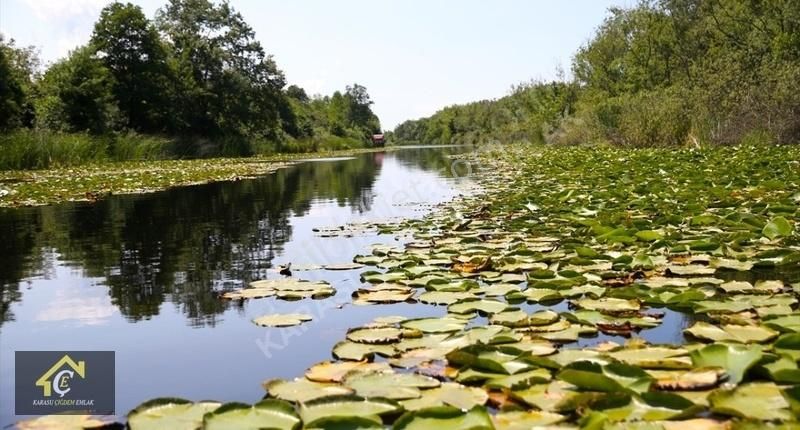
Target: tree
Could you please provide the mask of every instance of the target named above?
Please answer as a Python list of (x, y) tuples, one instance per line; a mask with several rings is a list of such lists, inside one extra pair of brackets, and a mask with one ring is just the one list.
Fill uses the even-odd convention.
[(31, 102), (33, 90), (33, 82), (39, 62), (36, 52), (33, 47), (23, 48), (16, 48), (13, 39), (6, 43), (2, 35), (0, 35), (0, 129), (9, 129), (22, 126), (32, 126), (34, 119), (34, 111)]
[(212, 137), (231, 135), (275, 137), (280, 130), (280, 98), (284, 96), (281, 90), (285, 84), (284, 76), (271, 57), (266, 54), (251, 28), (239, 13), (232, 9), (227, 2), (216, 5), (207, 0), (170, 0), (168, 4), (158, 12), (156, 20), (159, 29), (171, 45), (175, 58), (180, 86), (178, 92), (178, 105), (185, 132)]
[(108, 132), (114, 129), (118, 120), (119, 111), (114, 100), (113, 90), (114, 84), (113, 77), (102, 61), (94, 56), (91, 47), (81, 47), (71, 52), (67, 58), (52, 65), (44, 75), (40, 84), (41, 95), (37, 102), (37, 114), (40, 124), (50, 129), (73, 132), (87, 131), (96, 134)]
[(380, 131), (380, 125), (376, 115), (372, 111), (370, 107), (373, 103), (365, 87), (356, 83), (351, 86), (347, 86), (345, 96), (348, 102), (347, 111), (347, 120), (351, 127), (361, 130), (364, 134), (369, 135)]
[(90, 44), (114, 77), (114, 94), (126, 126), (138, 131), (151, 132), (163, 131), (168, 128), (170, 99), (170, 79), (166, 51), (155, 28), (145, 16), (140, 7), (131, 4), (113, 3), (104, 8), (94, 28)]

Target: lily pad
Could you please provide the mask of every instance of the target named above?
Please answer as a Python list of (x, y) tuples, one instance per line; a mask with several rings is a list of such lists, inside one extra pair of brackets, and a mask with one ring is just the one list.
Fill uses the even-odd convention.
[(719, 390), (709, 396), (712, 411), (720, 414), (760, 420), (791, 420), (795, 418), (789, 408), (789, 404), (778, 386), (772, 383), (751, 383), (742, 385), (732, 390)]
[(344, 377), (348, 372), (356, 370), (361, 371), (387, 371), (391, 370), (390, 366), (385, 363), (351, 362), (323, 362), (314, 365), (306, 371), (305, 375), (310, 381), (323, 382), (341, 382)]
[(306, 426), (314, 427), (316, 421), (324, 418), (339, 417), (358, 417), (370, 419), (380, 424), (381, 416), (396, 412), (400, 409), (397, 404), (386, 399), (375, 398), (371, 399), (367, 399), (363, 397), (351, 395), (343, 396), (331, 396), (319, 398), (305, 403), (300, 404), (299, 412), (302, 419)]
[(222, 403), (209, 401), (195, 403), (184, 399), (172, 398), (158, 398), (143, 403), (128, 413), (128, 427), (132, 430), (161, 429), (165, 428), (193, 430), (201, 426), (203, 421), (203, 417), (206, 413), (216, 410)]
[(762, 343), (768, 341), (777, 337), (779, 333), (767, 327), (752, 325), (736, 325), (730, 324), (719, 327), (702, 321), (698, 321), (691, 327), (685, 330), (685, 332), (699, 339), (714, 341), (727, 341), (745, 343)]
[(406, 320), (401, 323), (402, 327), (419, 330), (425, 333), (446, 333), (459, 331), (463, 329), (467, 322), (463, 320), (450, 317), (444, 317), (442, 318), (422, 318)]
[(276, 314), (266, 315), (253, 319), (253, 322), (257, 325), (265, 327), (289, 327), (302, 324), (304, 322), (310, 321), (314, 318), (311, 315), (299, 313), (294, 313), (290, 314)]
[(762, 233), (766, 238), (772, 239), (789, 236), (793, 233), (794, 229), (791, 223), (785, 218), (780, 216), (779, 216), (774, 218), (764, 226)]
[(536, 411), (513, 411), (509, 412), (501, 412), (492, 417), (496, 430), (528, 430), (539, 427), (552, 425), (566, 420), (566, 416), (550, 412)]
[(384, 344), (396, 342), (400, 340), (403, 334), (403, 331), (397, 328), (391, 327), (362, 327), (348, 330), (347, 339), (353, 342), (369, 344)]
[(346, 340), (336, 344), (332, 351), (334, 357), (341, 360), (360, 361), (369, 360), (373, 358), (375, 354), (386, 357), (394, 355), (396, 351), (392, 345), (382, 344), (371, 344), (359, 343)]
[(403, 401), (402, 404), (405, 409), (411, 411), (433, 407), (447, 405), (455, 407), (464, 410), (477, 406), (485, 404), (488, 399), (488, 394), (483, 389), (472, 387), (468, 387), (455, 383), (442, 383), (440, 387), (423, 391), (420, 398)]
[(415, 410), (408, 412), (399, 418), (393, 427), (394, 430), (426, 430), (430, 429), (453, 430), (492, 430), (495, 428), (489, 415), (483, 407), (476, 406), (466, 412), (458, 408), (443, 406)]
[(299, 378), (289, 381), (278, 379), (266, 381), (262, 384), (269, 396), (292, 402), (304, 402), (318, 398), (333, 395), (339, 395), (352, 394), (354, 390), (334, 384), (314, 382), (304, 378)]
[(611, 392), (621, 391), (646, 392), (654, 380), (647, 373), (637, 367), (616, 363), (601, 365), (596, 363), (580, 361), (566, 365), (557, 375), (557, 378), (570, 383), (581, 389), (590, 391)]
[(410, 373), (378, 372), (371, 372), (367, 373), (359, 372), (354, 372), (347, 375), (342, 384), (352, 389), (359, 395), (365, 397), (381, 397), (396, 400), (412, 399), (420, 396), (420, 389), (436, 388), (440, 385), (439, 381), (431, 377)]
[(763, 354), (760, 347), (754, 345), (750, 346), (718, 343), (706, 346), (702, 348), (691, 351), (690, 356), (695, 367), (714, 367), (723, 368), (728, 376), (727, 381), (733, 384), (737, 384), (742, 381), (746, 372), (762, 358)]
[(264, 423), (269, 423), (270, 429), (289, 430), (297, 430), (300, 426), (300, 419), (291, 404), (284, 401), (271, 399), (262, 401), (251, 406), (239, 403), (228, 403), (205, 415), (203, 419), (203, 429), (212, 430), (231, 430), (235, 429), (250, 430), (258, 430), (264, 428)]

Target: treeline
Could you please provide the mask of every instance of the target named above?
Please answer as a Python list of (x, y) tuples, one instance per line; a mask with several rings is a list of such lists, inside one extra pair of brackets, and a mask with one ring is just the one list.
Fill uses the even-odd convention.
[(605, 143), (633, 146), (673, 145), (706, 143), (729, 144), (744, 142), (799, 143), (800, 137), (800, 2), (790, 0), (647, 0), (630, 9), (613, 8), (592, 39), (575, 54), (572, 65), (573, 79), (547, 83), (536, 82), (519, 86), (501, 99), (448, 107), (427, 118), (405, 122), (396, 128), (392, 137), (396, 142), (433, 144), (525, 141), (568, 144)]
[(172, 156), (250, 155), (257, 153), (362, 146), (381, 128), (365, 87), (355, 84), (330, 96), (310, 96), (297, 86), (288, 86), (284, 74), (255, 37), (254, 31), (227, 2), (216, 4), (208, 0), (170, 0), (150, 21), (137, 5), (112, 2), (102, 10), (89, 42), (42, 71), (35, 49), (15, 47), (13, 40), (0, 39), (0, 153), (0, 168), (44, 167), (52, 162), (80, 162), (82, 158), (99, 159), (158, 158)]

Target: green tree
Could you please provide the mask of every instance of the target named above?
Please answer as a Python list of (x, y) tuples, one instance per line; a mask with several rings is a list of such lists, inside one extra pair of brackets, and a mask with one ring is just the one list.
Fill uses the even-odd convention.
[(171, 85), (166, 51), (155, 28), (143, 13), (140, 7), (131, 4), (113, 3), (104, 8), (94, 27), (91, 44), (113, 76), (114, 80), (114, 95), (126, 126), (138, 131), (149, 132), (165, 131), (168, 127)]
[(216, 5), (207, 0), (170, 0), (168, 4), (158, 12), (156, 20), (159, 29), (171, 44), (175, 59), (179, 83), (177, 105), (184, 132), (212, 137), (229, 136), (248, 136), (276, 138), (281, 130), (280, 105), (285, 79), (272, 58), (266, 54), (251, 28), (239, 13), (232, 9), (227, 2)]
[(36, 77), (39, 60), (33, 47), (19, 48), (14, 45), (13, 39), (8, 42), (0, 34), (0, 129), (9, 129), (22, 126), (30, 127), (34, 121), (34, 110), (31, 102), (33, 95), (33, 82)]
[(119, 113), (113, 94), (114, 78), (100, 59), (96, 58), (90, 47), (81, 47), (71, 52), (68, 57), (52, 65), (43, 76), (39, 86), (41, 94), (37, 102), (37, 116), (41, 125), (54, 130), (74, 132), (85, 131), (97, 134), (112, 131), (117, 124)]

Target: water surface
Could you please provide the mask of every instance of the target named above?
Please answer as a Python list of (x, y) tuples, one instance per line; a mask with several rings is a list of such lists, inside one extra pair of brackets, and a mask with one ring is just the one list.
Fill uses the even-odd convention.
[[(13, 386), (14, 350), (116, 350), (116, 413), (121, 417), (144, 400), (162, 396), (253, 402), (265, 395), (260, 384), (264, 379), (299, 376), (308, 366), (330, 357), (332, 346), (344, 337), (345, 330), (384, 315), (424, 316), (444, 314), (444, 308), (405, 304), (357, 307), (348, 304), (351, 292), (360, 285), (357, 271), (295, 271), (294, 277), (328, 280), (339, 292), (329, 300), (288, 302), (268, 298), (237, 303), (220, 300), (219, 292), (240, 287), (253, 280), (279, 277), (274, 268), (291, 261), (295, 266), (346, 263), (374, 243), (401, 243), (402, 238), (373, 234), (328, 238), (319, 237), (312, 229), (354, 222), (422, 216), (436, 205), (449, 200), (473, 186), (471, 179), (456, 176), (446, 155), (467, 150), (465, 148), (418, 148), (302, 163), (258, 179), (177, 188), (153, 194), (114, 196), (94, 204), (79, 203), (33, 208), (0, 210), (0, 285), (0, 427), (15, 423)], [(275, 312), (303, 312), (312, 314), (316, 320), (299, 327), (283, 329), (260, 328), (251, 322), (254, 317)]]

